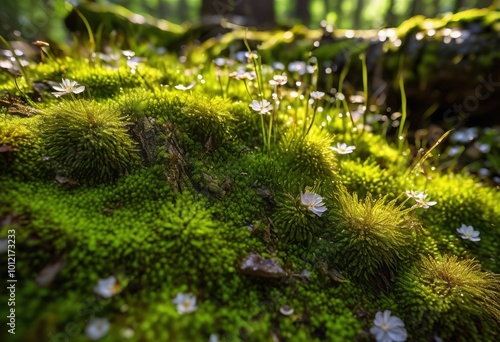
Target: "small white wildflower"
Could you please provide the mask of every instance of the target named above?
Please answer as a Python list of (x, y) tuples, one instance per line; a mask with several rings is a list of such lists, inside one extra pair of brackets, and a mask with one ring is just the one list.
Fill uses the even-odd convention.
[(318, 91), (314, 91), (310, 93), (310, 97), (315, 100), (318, 100), (322, 98), (325, 94), (324, 92)]
[(91, 320), (85, 329), (85, 335), (92, 340), (97, 340), (101, 338), (106, 335), (109, 330), (110, 326), (108, 319), (104, 318), (96, 318), (92, 320)]
[(416, 198), (422, 195), (422, 192), (411, 190), (406, 190), (405, 192), (407, 196), (407, 197), (412, 198)]
[(345, 143), (337, 143), (337, 147), (330, 147), (332, 150), (340, 154), (349, 154), (353, 152), (356, 147), (354, 146), (347, 146), (347, 144)]
[(252, 53), (248, 52), (245, 52), (245, 57), (246, 57), (248, 62), (250, 63), (253, 59), (257, 59), (259, 58), (258, 54), (254, 51), (250, 52)]
[(301, 201), (303, 205), (307, 206), (309, 210), (313, 212), (315, 214), (321, 217), (322, 215), (327, 209), (324, 205), (323, 200), (323, 199), (320, 195), (307, 191), (306, 192), (301, 194)]
[(294, 311), (294, 309), (288, 305), (282, 305), (279, 310), (282, 315), (286, 316), (290, 316)]
[(275, 75), (274, 77), (273, 75), (273, 80), (270, 80), (269, 83), (274, 86), (281, 86), (287, 83), (287, 76), (285, 75)]
[(178, 313), (181, 314), (189, 313), (193, 312), (197, 310), (196, 301), (196, 296), (188, 294), (182, 293), (178, 293), (172, 302), (176, 305)]
[(370, 329), (370, 333), (375, 336), (376, 342), (401, 342), (407, 340), (407, 332), (404, 326), (404, 322), (399, 318), (395, 316), (391, 316), (391, 310), (386, 310), (383, 312), (377, 312), (374, 321), (374, 325)]
[(415, 196), (413, 197), (417, 203), (413, 206), (416, 207), (420, 207), (424, 209), (428, 209), (431, 206), (433, 206), (438, 203), (434, 201), (426, 201), (426, 197), (429, 196), (423, 192), (417, 192)]
[(133, 329), (129, 328), (123, 328), (120, 332), (122, 337), (127, 339), (131, 339), (134, 335), (135, 333)]
[(118, 293), (120, 289), (120, 285), (116, 283), (116, 279), (114, 276), (110, 276), (110, 277), (98, 280), (98, 284), (94, 287), (94, 292), (104, 298), (109, 298)]
[(229, 77), (239, 80), (248, 80), (250, 81), (255, 79), (256, 77), (256, 73), (253, 71), (248, 72), (246, 71), (239, 70), (239, 71), (230, 72)]
[(218, 336), (216, 334), (212, 333), (209, 337), (209, 342), (219, 342)]
[(187, 86), (185, 86), (181, 84), (175, 85), (175, 89), (177, 89), (183, 91), (189, 90), (193, 88), (196, 84), (196, 82), (194, 82), (192, 83)]
[(53, 89), (57, 91), (58, 92), (52, 92), (53, 95), (57, 97), (63, 96), (63, 95), (71, 93), (77, 94), (82, 92), (85, 90), (85, 86), (80, 86), (78, 85), (80, 84), (75, 81), (70, 81), (69, 79), (65, 79), (63, 78), (61, 83), (57, 86), (53, 86)]
[(8, 248), (8, 240), (6, 239), (1, 239), (0, 242), (0, 254), (2, 254), (6, 252), (7, 252)]
[(460, 228), (456, 228), (457, 232), (461, 234), (461, 238), (475, 242), (480, 241), (479, 234), (480, 236), (480, 232), (475, 230), (472, 226), (468, 226), (464, 224), (462, 224)]
[(261, 114), (267, 114), (272, 110), (272, 106), (271, 103), (266, 100), (260, 101), (254, 100), (253, 99), (252, 104), (249, 105), (253, 110), (260, 113)]

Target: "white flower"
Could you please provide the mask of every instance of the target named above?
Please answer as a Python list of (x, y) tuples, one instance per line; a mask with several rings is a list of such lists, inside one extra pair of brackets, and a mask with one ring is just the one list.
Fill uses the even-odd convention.
[(239, 80), (248, 80), (250, 81), (255, 79), (256, 77), (256, 73), (253, 71), (248, 72), (243, 70), (239, 70), (237, 71), (231, 72), (229, 75), (229, 77)]
[(85, 86), (79, 86), (79, 84), (75, 81), (70, 81), (69, 79), (65, 79), (63, 78), (61, 83), (57, 86), (53, 86), (53, 89), (58, 91), (56, 92), (52, 92), (53, 95), (57, 97), (67, 94), (72, 93), (77, 94), (82, 92), (85, 90)]
[(133, 329), (129, 328), (122, 328), (120, 332), (122, 337), (127, 339), (131, 339), (134, 335), (135, 333)]
[(109, 331), (110, 325), (108, 319), (104, 318), (96, 318), (92, 320), (91, 320), (89, 324), (86, 326), (85, 331), (85, 335), (92, 340), (97, 340), (103, 337)]
[(196, 82), (194, 82), (192, 83), (187, 86), (185, 86), (181, 84), (175, 85), (175, 87), (176, 89), (184, 91), (192, 89), (196, 84)]
[(416, 198), (422, 195), (424, 193), (422, 192), (411, 190), (406, 190), (405, 192), (407, 196), (407, 197), (412, 198)]
[(480, 236), (480, 232), (475, 230), (472, 226), (468, 226), (462, 223), (461, 227), (456, 229), (459, 234), (460, 232), (462, 240), (463, 239), (467, 239), (474, 242), (480, 241), (479, 234)]
[(301, 200), (302, 204), (308, 206), (308, 209), (314, 213), (315, 214), (321, 217), (323, 213), (328, 209), (324, 206), (323, 199), (320, 195), (306, 191), (305, 193), (301, 194)]
[(414, 198), (417, 203), (413, 206), (416, 207), (420, 207), (426, 209), (430, 208), (429, 207), (429, 206), (433, 206), (438, 203), (434, 201), (427, 201), (425, 200), (427, 196), (428, 195), (423, 192), (415, 192)]
[(209, 337), (209, 342), (219, 342), (218, 336), (216, 334), (212, 333)]
[(282, 315), (286, 316), (290, 316), (294, 311), (294, 309), (288, 305), (282, 305), (279, 310)]
[(175, 305), (176, 303), (178, 313), (181, 314), (189, 313), (193, 312), (197, 310), (196, 301), (196, 296), (188, 294), (182, 293), (178, 293), (176, 297), (172, 301)]
[(283, 85), (287, 83), (287, 76), (285, 75), (277, 75), (273, 76), (273, 78), (274, 79), (269, 81), (270, 84), (275, 86), (279, 86)]
[(315, 99), (313, 100), (318, 100), (322, 98), (325, 94), (324, 92), (318, 91), (314, 91), (310, 93), (311, 98)]
[(347, 146), (347, 144), (345, 143), (337, 143), (337, 147), (330, 147), (332, 150), (340, 154), (348, 154), (353, 152), (356, 147), (354, 146)]
[(120, 288), (119, 283), (118, 285), (114, 276), (110, 276), (110, 277), (104, 279), (100, 279), (99, 278), (98, 283), (94, 288), (94, 292), (104, 298), (109, 298), (119, 292)]
[(0, 242), (0, 254), (2, 254), (6, 252), (7, 252), (8, 248), (8, 240), (6, 239), (1, 239)]
[(268, 114), (272, 109), (272, 105), (266, 100), (260, 101), (254, 100), (253, 99), (252, 104), (249, 105), (253, 110), (258, 112), (261, 114)]
[(376, 342), (401, 342), (407, 340), (407, 332), (404, 326), (404, 322), (399, 318), (395, 316), (391, 316), (391, 310), (386, 310), (383, 312), (377, 312), (374, 321), (374, 325), (370, 329), (370, 333), (375, 336)]

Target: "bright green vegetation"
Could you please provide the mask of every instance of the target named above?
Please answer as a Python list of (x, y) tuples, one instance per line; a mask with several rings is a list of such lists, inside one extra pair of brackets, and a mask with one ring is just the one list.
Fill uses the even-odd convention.
[[(263, 115), (247, 106), (258, 98), (258, 82), (269, 102), (274, 88), (267, 83), (277, 73), (263, 66), (257, 81), (228, 80), (229, 66), (216, 71), (214, 65), (201, 69), (155, 58), (132, 69), (122, 59), (116, 68), (69, 58), (29, 67), (31, 80), (45, 84), (39, 94), (42, 101), (28, 105), (33, 111), (23, 115), (3, 110), (0, 116), (0, 217), (2, 221), (0, 238), (6, 238), (8, 229), (16, 230), (17, 290), (17, 339), (47, 341), (52, 336), (65, 336), (75, 341), (87, 341), (83, 331), (92, 316), (109, 318), (111, 329), (101, 341), (123, 341), (123, 329), (133, 329), (132, 341), (206, 341), (213, 332), (223, 341), (271, 341), (275, 338), (292, 341), (369, 341), (367, 334), (377, 311), (390, 310), (405, 322), (410, 341), (427, 341), (437, 334), (445, 340), (492, 341), (499, 332), (499, 290), (500, 193), (463, 174), (442, 174), (432, 168), (431, 157), (414, 169), (406, 145), (400, 151), (375, 125), (373, 131), (355, 130), (340, 101), (331, 101), (328, 94), (308, 105), (309, 94), (317, 85), (304, 75), (299, 95), (290, 74), (289, 83), (278, 88), (282, 103)], [(278, 260), (287, 276), (267, 278), (242, 273), (240, 266), (250, 252)], [(48, 81), (59, 82), (62, 76), (86, 86), (85, 92), (53, 98)], [(92, 291), (98, 280), (115, 275), (121, 290), (111, 299), (103, 299)], [(197, 311), (180, 316), (172, 300), (180, 291), (197, 295)], [(301, 202), (300, 195), (307, 190), (322, 196), (327, 210), (320, 218)], [(426, 209), (415, 207), (416, 200), (405, 195), (406, 190), (425, 191), (436, 204)], [(20, 96), (34, 92), (24, 81), (18, 87), (3, 75), (1, 89)], [(456, 230), (462, 224), (471, 225), (482, 234), (479, 243), (462, 239)], [(48, 265), (63, 264), (51, 281), (35, 280)], [(350, 154), (339, 154), (330, 148), (344, 142), (357, 148)], [(176, 90), (174, 85), (196, 82), (190, 90)], [(288, 317), (279, 312), (284, 304), (295, 309)], [(315, 118), (309, 134), (304, 129)]]

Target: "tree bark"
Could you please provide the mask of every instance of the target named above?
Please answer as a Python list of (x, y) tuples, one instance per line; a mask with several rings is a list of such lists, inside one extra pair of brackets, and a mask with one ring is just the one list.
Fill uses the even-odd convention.
[(301, 23), (307, 26), (309, 26), (310, 22), (310, 0), (296, 0), (295, 3), (295, 17), (299, 19)]
[(260, 29), (270, 29), (274, 28), (276, 24), (275, 17), (275, 12), (274, 1), (270, 0), (203, 0), (201, 8), (201, 16), (218, 16), (230, 19), (237, 19), (238, 24), (256, 27)]
[(454, 5), (454, 11), (455, 13), (460, 11), (463, 7), (464, 9), (465, 4), (465, 0), (455, 0)]
[(336, 26), (341, 26), (340, 24), (343, 17), (342, 12), (342, 8), (343, 0), (336, 0), (334, 10), (337, 15), (337, 19)]
[[(178, 12), (179, 18), (181, 21), (182, 22), (189, 20), (189, 10), (188, 1), (182, 0), (178, 0), (177, 5), (178, 3)], [(164, 1), (166, 0), (157, 0), (160, 2)]]
[(361, 29), (362, 15), (365, 3), (365, 0), (358, 0), (357, 2), (357, 6), (354, 13), (354, 28), (356, 29)]
[(395, 0), (390, 0), (386, 14), (386, 22), (387, 26), (391, 27), (395, 27), (397, 24), (396, 15), (394, 11)]

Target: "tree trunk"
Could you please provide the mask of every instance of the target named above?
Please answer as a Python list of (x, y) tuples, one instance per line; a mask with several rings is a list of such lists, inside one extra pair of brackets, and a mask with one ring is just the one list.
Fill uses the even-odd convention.
[(332, 9), (330, 5), (330, 1), (328, 0), (324, 0), (324, 4), (325, 12), (327, 15), (330, 11), (331, 12)]
[(455, 13), (460, 11), (462, 7), (463, 9), (465, 5), (465, 0), (455, 0), (454, 5), (454, 11)]
[(357, 6), (354, 13), (354, 27), (355, 29), (359, 29), (361, 28), (362, 16), (365, 3), (365, 0), (358, 0), (357, 2)]
[(270, 29), (274, 28), (276, 24), (275, 17), (275, 12), (274, 1), (270, 0), (203, 0), (201, 8), (201, 17), (214, 16), (224, 17), (230, 19), (235, 19), (238, 24), (256, 27), (260, 29)]
[(156, 17), (164, 19), (165, 18), (169, 15), (170, 9), (170, 5), (167, 1), (163, 1), (159, 0), (157, 4), (157, 12), (155, 15)]
[(388, 27), (393, 27), (397, 26), (397, 20), (394, 10), (395, 0), (390, 0), (386, 14), (386, 23)]
[(436, 17), (440, 12), (440, 0), (435, 0), (431, 3), (433, 4), (432, 12), (431, 16)]
[(341, 27), (341, 20), (343, 17), (342, 8), (343, 0), (336, 0), (334, 10), (337, 15), (337, 17), (336, 26)]
[(414, 16), (422, 13), (422, 0), (415, 0), (410, 4), (409, 9), (409, 17), (413, 17)]
[(295, 3), (295, 17), (299, 19), (301, 23), (307, 26), (309, 26), (310, 22), (310, 0), (296, 0)]
[[(183, 22), (189, 20), (189, 10), (188, 1), (182, 0), (178, 0), (178, 13), (180, 21)], [(164, 1), (166, 0), (157, 0), (160, 2)]]

